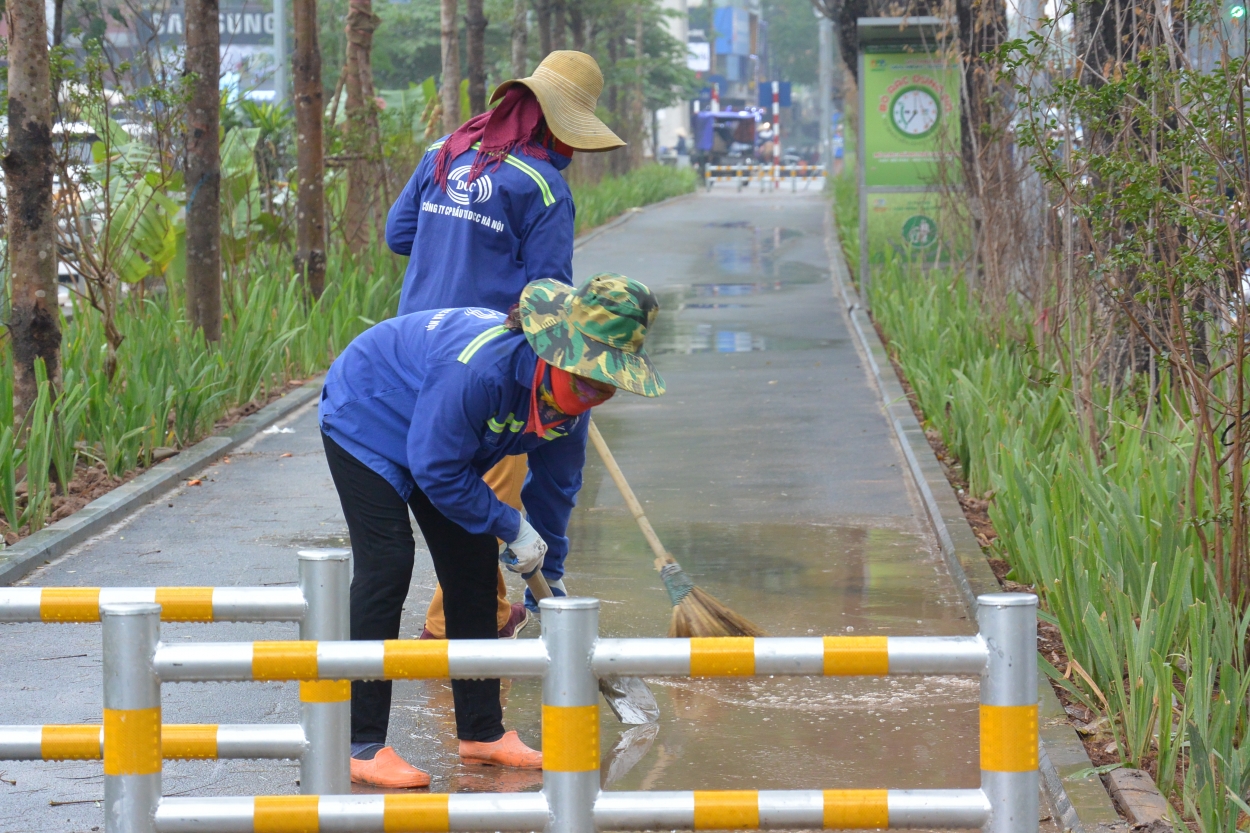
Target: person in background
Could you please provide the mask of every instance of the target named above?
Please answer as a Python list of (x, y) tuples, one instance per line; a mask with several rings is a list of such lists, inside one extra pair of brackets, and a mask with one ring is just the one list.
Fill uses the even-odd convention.
[[(523, 287), (535, 279), (554, 279), (571, 284), (575, 210), (569, 188), (559, 173), (570, 164), (574, 151), (600, 152), (625, 145), (594, 113), (604, 78), (593, 57), (577, 51), (550, 52), (530, 77), (503, 82), (491, 96), (497, 105), (431, 145), (388, 214), (386, 240), (394, 253), (410, 257), (401, 292), (398, 314), (457, 307), (481, 307), (506, 313), (518, 300)], [(524, 454), (503, 459), (483, 477), (501, 500), (520, 511), (522, 485), (527, 474)], [(510, 605), (501, 571), (497, 577), (497, 618), (500, 637), (515, 637), (528, 622), (530, 615), (523, 604)], [(446, 636), (441, 585), (428, 607), (422, 639), (438, 639)], [(543, 568), (556, 595), (565, 595), (561, 572)]]
[[(660, 306), (646, 286), (618, 275), (600, 274), (575, 289), (555, 279), (528, 284), (510, 315), (478, 307), (425, 311), (383, 321), (354, 339), (328, 371), (318, 411), (327, 460), (348, 526), (353, 555), (350, 612), (351, 640), (397, 640), (414, 564), (415, 545), (408, 512), (416, 517), (444, 592), (447, 635), (451, 640), (496, 638), (495, 587), (502, 540), (511, 552), (509, 569), (522, 573), (553, 566), (560, 571), (568, 551), (567, 524), (581, 486), (590, 411), (621, 389), (652, 398), (664, 393), (664, 384), (642, 347)], [(351, 685), (351, 777), (354, 782), (392, 789), (428, 786), (430, 778), (387, 746), (392, 682), (355, 680)], [(460, 758), (468, 763), (541, 769), (543, 756), (503, 727), (499, 680), (454, 680), (452, 686)], [(504, 504), (481, 477), (508, 455), (528, 454), (531, 470), (521, 494), (527, 513)]]

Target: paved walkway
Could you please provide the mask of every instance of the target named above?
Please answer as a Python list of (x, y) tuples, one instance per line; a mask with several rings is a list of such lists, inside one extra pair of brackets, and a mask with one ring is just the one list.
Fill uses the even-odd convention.
[[(974, 632), (926, 530), (877, 400), (833, 298), (823, 237), (824, 199), (818, 194), (741, 195), (726, 190), (669, 202), (593, 239), (576, 253), (578, 279), (600, 271), (620, 272), (648, 283), (661, 295), (663, 311), (651, 345), (670, 392), (658, 402), (622, 395), (597, 412), (597, 420), (661, 537), (698, 583), (777, 636), (833, 633), (950, 634)], [(970, 787), (978, 784), (975, 681), (942, 678), (886, 680), (763, 679), (740, 681), (665, 680), (654, 683), (664, 716), (655, 744), (613, 787), (654, 789), (821, 787)], [(27, 579), (32, 585), (274, 585), (295, 583), (297, 548), (346, 545), (345, 528), (320, 447), (314, 409), (307, 408), (204, 473), (203, 485), (183, 488)], [(602, 630), (613, 635), (663, 635), (670, 610), (645, 545), (593, 451), (571, 530), (570, 589), (603, 599)], [(86, 625), (0, 625), (0, 724), (100, 721), (99, 627)], [(100, 764), (82, 763), (0, 763), (0, 831), (90, 830), (102, 825)], [(538, 788), (538, 776), (459, 765), (445, 683), (398, 683), (390, 740), (400, 751), (434, 774), (434, 791)], [(163, 692), (166, 722), (297, 722), (295, 684), (168, 685)], [(295, 793), (294, 762), (168, 762), (165, 794)], [(294, 625), (165, 625), (165, 641), (295, 638)], [(505, 722), (532, 743), (540, 743), (537, 681), (507, 685)], [(420, 550), (401, 635), (415, 638), (435, 581), (427, 554)], [(604, 749), (609, 751), (621, 731), (605, 708)]]

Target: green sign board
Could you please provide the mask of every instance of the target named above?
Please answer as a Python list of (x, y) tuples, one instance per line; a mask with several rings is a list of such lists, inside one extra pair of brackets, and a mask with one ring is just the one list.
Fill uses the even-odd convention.
[(943, 58), (920, 51), (876, 51), (865, 49), (861, 79), (864, 100), (865, 182), (866, 186), (920, 186), (933, 184), (944, 159), (955, 173), (959, 143), (959, 77)]
[(943, 190), (950, 197), (949, 183), (958, 182), (960, 171), (960, 67), (948, 54), (955, 21), (937, 17), (878, 17), (857, 19), (859, 82), (859, 149), (857, 164), (859, 200), (860, 285), (866, 300), (873, 270), (897, 261), (924, 267), (955, 261), (967, 246), (967, 236), (954, 212), (944, 210)]
[(926, 264), (948, 261), (965, 247), (964, 235), (960, 232), (962, 224), (956, 222), (943, 207), (941, 194), (933, 191), (909, 191), (905, 192), (876, 192), (868, 195), (867, 234), (869, 249), (869, 262), (875, 266), (882, 265), (890, 255), (908, 262)]

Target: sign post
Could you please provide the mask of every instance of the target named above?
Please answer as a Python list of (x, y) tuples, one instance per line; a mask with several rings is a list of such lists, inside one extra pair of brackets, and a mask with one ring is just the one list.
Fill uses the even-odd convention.
[(781, 135), (780, 112), (780, 95), (779, 82), (773, 80), (771, 84), (774, 143), (773, 164), (773, 189), (779, 188), (779, 171), (781, 159)]
[(273, 38), (274, 52), (274, 68), (273, 81), (275, 92), (274, 104), (279, 108), (284, 107), (287, 101), (287, 72), (289, 59), (287, 45), (286, 0), (273, 0), (274, 28)]
[(930, 264), (937, 259), (944, 230), (940, 225), (938, 182), (944, 164), (958, 159), (960, 115), (959, 73), (940, 53), (941, 38), (952, 29), (952, 21), (937, 17), (859, 18), (857, 28), (859, 44), (859, 128), (857, 162), (859, 202), (859, 274), (862, 298), (868, 303), (872, 266), (884, 263), (888, 253), (894, 252), (909, 260)]

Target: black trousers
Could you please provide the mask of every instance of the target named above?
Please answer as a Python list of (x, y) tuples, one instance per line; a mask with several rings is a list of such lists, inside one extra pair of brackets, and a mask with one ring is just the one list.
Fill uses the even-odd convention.
[[(412, 510), (428, 547), (443, 590), (448, 639), (497, 639), (496, 598), (498, 544), (494, 535), (474, 535), (444, 516), (417, 487), (406, 504), (388, 482), (323, 434), (325, 453), (349, 529), (354, 570), (350, 591), (350, 634), (352, 641), (397, 639), (414, 563), (415, 544), (408, 511)], [(463, 740), (494, 741), (503, 735), (499, 680), (452, 680), (458, 738)], [(355, 681), (351, 682), (352, 743), (385, 743), (392, 695), (391, 681)]]

